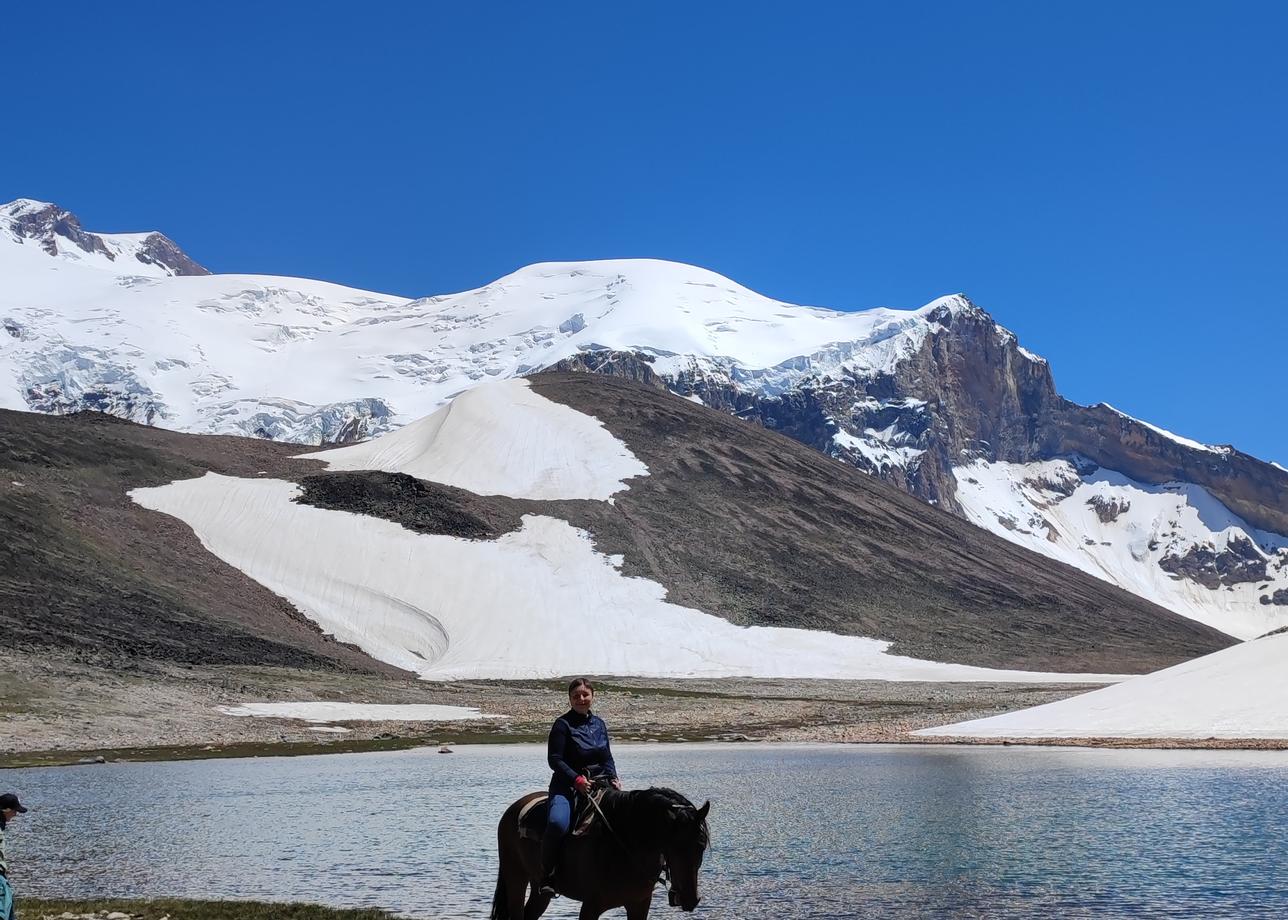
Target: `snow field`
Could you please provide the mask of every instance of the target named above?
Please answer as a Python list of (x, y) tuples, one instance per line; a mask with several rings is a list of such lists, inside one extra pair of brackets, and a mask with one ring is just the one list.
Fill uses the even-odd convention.
[(645, 579), (623, 577), (613, 560), (595, 551), (588, 535), (559, 519), (525, 515), (521, 529), (490, 542), (414, 533), (386, 520), (296, 504), (297, 486), (283, 481), (234, 479), (211, 473), (202, 478), (132, 491), (135, 502), (187, 522), (208, 550), (289, 601), (339, 640), (354, 643), (373, 656), (430, 679), (543, 678), (580, 673), (666, 677), (726, 677), (739, 676), (1031, 682), (1112, 681), (1122, 677), (1007, 671), (931, 662), (886, 654), (888, 642), (801, 629), (739, 627), (717, 617), (666, 602), (663, 587)]
[[(1288, 538), (1256, 529), (1234, 514), (1202, 487), (1186, 483), (1147, 485), (1101, 467), (1082, 477), (1068, 459), (1022, 464), (977, 461), (954, 469), (958, 498), (968, 520), (1017, 544), (1056, 559), (1240, 639), (1251, 639), (1288, 624), (1288, 607), (1260, 603), (1259, 597), (1288, 585), (1288, 568), (1276, 569), (1279, 560), (1288, 558)], [(1186, 578), (1176, 578), (1157, 564), (1166, 556), (1184, 556), (1192, 546), (1207, 546), (1218, 552), (1239, 537), (1248, 539), (1270, 562), (1266, 579), (1211, 589)], [(1126, 506), (1113, 521), (1102, 521), (1092, 504), (1093, 499)], [(1061, 484), (1061, 491), (1044, 484)]]
[(522, 378), (488, 382), (464, 393), (432, 415), (376, 439), (349, 447), (301, 455), (301, 459), (323, 459), (332, 470), (384, 470), (466, 489), (477, 494), (546, 500), (585, 498), (605, 500), (627, 487), (623, 480), (648, 474), (647, 468), (595, 418), (539, 396)]
[(1280, 634), (1246, 642), (1157, 672), (1071, 698), (999, 716), (917, 731), (915, 735), (1002, 738), (1288, 739), (1288, 678), (1284, 663), (1288, 658), (1288, 634)]
[(22, 409), (29, 388), (52, 389), (74, 401), (80, 394), (114, 387), (133, 395), (135, 421), (148, 421), (143, 406), (160, 408), (152, 422), (184, 432), (258, 434), (315, 445), (376, 398), (383, 406), (369, 430), (391, 429), (424, 417), (458, 394), (483, 382), (522, 376), (589, 349), (639, 350), (654, 356), (659, 374), (693, 370), (733, 380), (748, 390), (777, 394), (808, 373), (890, 370), (940, 327), (927, 318), (935, 308), (967, 309), (965, 299), (950, 295), (916, 310), (835, 311), (776, 302), (700, 267), (647, 259), (537, 264), (472, 291), (412, 300), (305, 279), (243, 275), (172, 277), (131, 257), (148, 234), (99, 235), (124, 254), (114, 261), (65, 245), (52, 257), (33, 240), (21, 241), (0, 225), (0, 318), (19, 324), (21, 336), (0, 338), (0, 406)]
[(316, 723), (359, 721), (417, 721), (438, 722), (504, 718), (500, 716), (482, 714), (477, 708), (434, 704), (377, 704), (319, 701), (315, 702), (248, 703), (237, 706), (219, 706), (216, 710), (228, 715), (243, 717), (261, 717), (293, 719)]

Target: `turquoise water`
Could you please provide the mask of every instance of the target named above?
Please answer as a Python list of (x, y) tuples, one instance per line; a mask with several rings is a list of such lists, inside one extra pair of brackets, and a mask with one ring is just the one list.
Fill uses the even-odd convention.
[[(616, 756), (628, 786), (669, 785), (699, 803), (711, 799), (712, 849), (703, 870), (700, 917), (757, 918), (1288, 917), (1288, 753), (879, 746), (623, 745)], [(0, 771), (0, 787), (15, 789), (33, 809), (9, 830), (12, 876), (20, 895), (176, 896), (303, 900), (350, 906), (378, 906), (424, 918), (486, 917), (495, 880), (495, 823), (508, 803), (546, 780), (543, 748), (516, 745), (465, 747), (448, 756), (429, 751)], [(576, 904), (557, 899), (545, 916), (576, 917)], [(679, 916), (659, 895), (653, 914)]]

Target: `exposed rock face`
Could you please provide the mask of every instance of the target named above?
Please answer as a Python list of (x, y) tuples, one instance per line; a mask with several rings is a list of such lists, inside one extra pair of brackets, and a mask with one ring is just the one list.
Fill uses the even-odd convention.
[(179, 276), (188, 276), (207, 275), (211, 272), (194, 261), (171, 240), (163, 234), (154, 232), (146, 238), (135, 256), (140, 262), (160, 264), (171, 270), (172, 274)]
[(1130, 510), (1129, 502), (1097, 495), (1088, 500), (1088, 504), (1093, 508), (1102, 523), (1110, 523), (1116, 521), (1121, 515)]
[(1102, 404), (1086, 408), (1060, 398), (1043, 430), (1042, 449), (1047, 456), (1078, 453), (1141, 482), (1156, 484), (1177, 481), (1202, 485), (1230, 509), (1256, 527), (1276, 533), (1288, 534), (1288, 473), (1231, 447), (1195, 448), (1161, 434), (1146, 425)]
[[(966, 308), (939, 308), (932, 316), (942, 331), (925, 337), (919, 350), (888, 375), (806, 376), (780, 395), (765, 396), (739, 384), (737, 372), (716, 375), (698, 368), (663, 377), (648, 368), (648, 356), (593, 351), (557, 365), (557, 369), (594, 370), (656, 384), (659, 378), (673, 391), (779, 431), (843, 459), (938, 505), (958, 511), (952, 468), (971, 458), (1020, 463), (1075, 455), (1144, 483), (1189, 482), (1203, 487), (1250, 524), (1275, 533), (1288, 534), (1288, 472), (1228, 447), (1189, 446), (1103, 404), (1086, 408), (1058, 396), (1048, 362), (1029, 354), (983, 310), (960, 298)], [(1113, 514), (1108, 505), (1097, 514)]]
[(1211, 589), (1241, 583), (1264, 581), (1267, 577), (1267, 561), (1247, 539), (1236, 538), (1231, 540), (1226, 549), (1220, 552), (1209, 546), (1205, 547), (1195, 546), (1182, 556), (1165, 556), (1159, 563), (1160, 568), (1179, 577), (1184, 577)]
[[(955, 469), (975, 460), (1024, 464), (1066, 457), (1080, 476), (1093, 476), (1101, 467), (1143, 484), (1189, 483), (1200, 486), (1251, 525), (1272, 534), (1288, 534), (1288, 472), (1228, 447), (1208, 447), (1166, 434), (1105, 405), (1083, 407), (1058, 396), (1048, 363), (1021, 348), (1014, 336), (963, 297), (930, 314), (937, 329), (889, 371), (867, 373), (842, 367), (825, 374), (805, 374), (772, 396), (748, 384), (739, 368), (697, 363), (666, 375), (655, 372), (649, 355), (587, 352), (559, 365), (559, 369), (591, 371), (626, 377), (670, 390), (794, 438), (959, 515)], [(1214, 590), (1267, 578), (1267, 559), (1283, 558), (1284, 552), (1236, 536), (1220, 552), (1210, 545), (1191, 545), (1157, 562), (1166, 572)], [(1128, 499), (1096, 496), (1087, 501), (1102, 525), (1115, 523), (1133, 507)], [(1052, 483), (1034, 483), (1056, 500), (1071, 494), (1082, 482), (1076, 477)], [(1055, 542), (1054, 525), (1040, 520), (1029, 523)], [(995, 515), (999, 528), (1015, 530), (1020, 522), (1003, 514)], [(1160, 548), (1153, 542), (1140, 551)]]
[(1273, 594), (1260, 596), (1259, 602), (1263, 605), (1275, 605), (1288, 606), (1288, 589), (1277, 589)]
[(86, 253), (97, 252), (112, 260), (116, 259), (115, 254), (98, 235), (84, 231), (76, 217), (53, 204), (42, 204), (20, 210), (10, 218), (10, 227), (16, 235), (37, 242), (48, 255), (57, 255), (60, 238), (67, 245), (72, 245)]
[(127, 247), (110, 245), (112, 235), (92, 233), (84, 230), (76, 216), (54, 204), (21, 200), (12, 203), (0, 217), (6, 220), (10, 231), (18, 238), (33, 241), (50, 256), (59, 255), (60, 247), (73, 247), (81, 252), (97, 254), (114, 263), (123, 252), (129, 252), (139, 263), (162, 266), (169, 275), (206, 275), (210, 272), (190, 258), (172, 241), (161, 233), (151, 233)]
[(657, 375), (651, 367), (654, 359), (647, 354), (609, 351), (584, 351), (565, 359), (546, 369), (550, 372), (586, 372), (627, 379), (650, 386), (667, 389), (667, 382)]

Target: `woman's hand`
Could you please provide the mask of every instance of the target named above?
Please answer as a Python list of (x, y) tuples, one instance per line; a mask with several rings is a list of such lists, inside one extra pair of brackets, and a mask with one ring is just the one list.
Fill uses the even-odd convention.
[(622, 784), (619, 778), (613, 777), (611, 781), (611, 784), (614, 789), (619, 791), (623, 789)]
[(576, 791), (584, 795), (588, 792), (590, 784), (588, 779), (583, 775), (579, 775), (573, 780), (573, 785)]

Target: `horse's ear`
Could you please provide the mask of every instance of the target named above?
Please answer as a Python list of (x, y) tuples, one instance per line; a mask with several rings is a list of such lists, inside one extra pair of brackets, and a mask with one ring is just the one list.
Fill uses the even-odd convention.
[(697, 818), (699, 822), (704, 821), (708, 814), (710, 807), (710, 803), (708, 799), (701, 808), (697, 810)]

